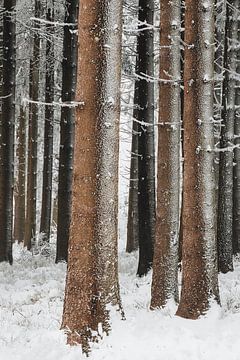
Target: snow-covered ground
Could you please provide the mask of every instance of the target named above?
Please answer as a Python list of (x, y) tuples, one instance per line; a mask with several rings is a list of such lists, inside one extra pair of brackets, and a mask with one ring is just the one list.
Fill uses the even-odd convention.
[[(139, 279), (135, 276), (137, 261), (136, 255), (128, 255), (120, 251), (120, 278), (122, 299), (126, 317), (125, 321), (120, 320), (118, 313), (112, 316), (112, 331), (109, 337), (105, 337), (100, 343), (94, 344), (89, 360), (162, 360), (212, 360), (216, 358), (220, 360), (240, 360), (239, 338), (240, 330), (240, 263), (236, 263), (235, 272), (220, 276), (220, 287), (222, 304), (222, 308), (214, 307), (207, 316), (197, 321), (185, 320), (175, 316), (175, 306), (171, 303), (166, 309), (152, 312), (149, 308), (151, 273), (146, 278)], [(38, 255), (33, 255), (15, 244), (14, 249), (15, 262), (13, 266), (0, 263), (0, 360), (78, 360), (84, 358), (79, 347), (71, 348), (65, 344), (66, 340), (65, 334), (59, 330), (61, 322), (64, 288), (66, 266), (62, 264), (55, 265), (53, 256), (48, 258)]]

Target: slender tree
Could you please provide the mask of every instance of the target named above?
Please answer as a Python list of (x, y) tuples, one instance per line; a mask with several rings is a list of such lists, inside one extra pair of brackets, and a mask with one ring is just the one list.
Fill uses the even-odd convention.
[(133, 250), (139, 243), (139, 262), (137, 274), (141, 276), (147, 273), (152, 266), (153, 256), (153, 248), (155, 232), (155, 158), (154, 135), (154, 81), (153, 77), (154, 73), (153, 42), (154, 0), (139, 0), (139, 9), (138, 20), (139, 22), (137, 42), (136, 77), (134, 102), (132, 146), (129, 199), (128, 228), (127, 251)]
[[(235, 126), (234, 124), (235, 143), (236, 147), (234, 151), (234, 161), (235, 165), (233, 171), (233, 250), (234, 254), (239, 253), (240, 251), (240, 83), (239, 78), (236, 83), (235, 106)], [(237, 68), (236, 70), (237, 74), (240, 74), (240, 22), (238, 19), (238, 41), (236, 45), (237, 47)], [(237, 4), (235, 3), (236, 8), (239, 13), (240, 7), (239, 1)]]
[(225, 39), (224, 50), (224, 76), (222, 102), (222, 121), (220, 147), (219, 182), (218, 211), (218, 222), (217, 226), (218, 244), (218, 263), (219, 271), (225, 273), (233, 270), (233, 264), (232, 259), (233, 251), (232, 247), (233, 209), (233, 156), (234, 134), (235, 102), (235, 90), (236, 82), (234, 73), (236, 73), (236, 48), (238, 25), (238, 13), (234, 10), (234, 6), (238, 5), (238, 1), (233, 0), (227, 2), (226, 9)]
[[(44, 141), (44, 158), (43, 173), (42, 196), (42, 205), (41, 216), (40, 233), (42, 234), (43, 238), (42, 237), (43, 242), (49, 241), (50, 235), (51, 226), (52, 194), (52, 180), (53, 172), (52, 174), (53, 158), (53, 133), (54, 113), (54, 109), (52, 105), (46, 105), (45, 110), (45, 118)], [(46, 65), (45, 100), (46, 104), (52, 104), (54, 100), (54, 41), (53, 43), (54, 25), (50, 23), (54, 21), (54, 1), (47, 0), (47, 13), (46, 20), (49, 22), (46, 26), (47, 33), (46, 50)]]
[(79, 19), (79, 51), (77, 93), (76, 100), (82, 104), (78, 106), (76, 116), (74, 162), (74, 174), (72, 212), (70, 235), (68, 267), (62, 327), (68, 329), (68, 340), (69, 344), (82, 343), (84, 352), (88, 351), (88, 340), (99, 336), (102, 330), (108, 332), (109, 328), (107, 305), (111, 303), (119, 306), (119, 295), (117, 269), (117, 216), (118, 208), (117, 204), (118, 188), (118, 146), (120, 102), (121, 40), (122, 2), (118, 0), (107, 1), (84, 0), (80, 1)]
[(214, 156), (213, 109), (213, 86), (214, 64), (214, 0), (201, 0), (197, 2), (185, 0), (185, 42), (186, 46), (185, 53), (184, 82), (184, 163), (183, 226), (183, 279), (180, 304), (177, 311), (177, 315), (187, 318), (195, 319), (206, 312), (209, 308), (211, 299), (218, 299), (218, 287), (217, 278), (216, 255), (215, 214), (214, 208), (215, 200), (215, 177), (213, 164)]
[[(36, 239), (36, 208), (37, 186), (37, 164), (38, 132), (38, 111), (39, 107), (38, 103), (39, 97), (39, 72), (41, 39), (39, 31), (40, 23), (35, 20), (35, 25), (33, 43), (33, 53), (30, 62), (29, 87), (30, 100), (29, 109), (28, 141), (28, 155), (27, 178), (27, 201), (25, 231), (24, 245), (30, 250)], [(35, 16), (37, 19), (41, 18), (42, 11), (41, 0), (35, 0)]]
[(4, 0), (3, 27), (3, 40), (2, 85), (2, 114), (1, 119), (2, 123), (0, 129), (0, 156), (1, 160), (0, 167), (0, 248), (0, 261), (8, 261), (12, 264), (12, 240), (13, 206), (13, 183), (14, 143), (15, 99), (15, 43), (16, 39), (15, 26), (15, 11), (16, 1), (12, 0)]
[(17, 142), (18, 140), (17, 146), (16, 153), (18, 160), (18, 166), (16, 186), (15, 197), (15, 203), (14, 226), (14, 240), (17, 240), (19, 242), (24, 242), (25, 220), (25, 212), (26, 214), (25, 204), (26, 196), (25, 198), (26, 185), (25, 187), (26, 181), (26, 122), (26, 110), (22, 104), (20, 109), (18, 129), (17, 132)]
[(154, 308), (164, 306), (169, 299), (173, 299), (178, 302), (178, 283), (177, 279), (178, 261), (178, 247), (180, 214), (179, 210), (180, 204), (180, 142), (181, 120), (181, 102), (180, 83), (181, 79), (180, 48), (181, 26), (181, 4), (180, 0), (174, 0), (169, 5), (169, 1), (161, 1), (160, 14), (160, 65), (159, 120), (158, 151), (158, 166), (157, 199), (156, 236), (154, 251), (152, 291), (151, 307)]
[[(56, 262), (63, 261), (67, 261), (70, 220), (71, 216), (71, 200), (73, 157), (75, 109), (70, 106), (63, 106), (61, 113), (60, 136), (60, 147), (59, 170), (58, 197), (57, 237), (57, 247)], [(64, 35), (63, 51), (62, 74), (62, 102), (70, 104), (75, 98), (76, 79), (77, 71), (77, 24), (79, 0), (66, 0)]]

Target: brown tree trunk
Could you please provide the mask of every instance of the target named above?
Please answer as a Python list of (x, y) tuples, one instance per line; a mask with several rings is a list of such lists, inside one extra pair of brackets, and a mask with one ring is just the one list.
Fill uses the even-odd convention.
[(62, 327), (68, 330), (68, 343), (73, 344), (80, 343), (83, 347), (83, 351), (87, 352), (89, 348), (88, 342), (101, 335), (101, 327), (103, 332), (109, 332), (108, 312), (105, 306), (109, 303), (120, 306), (117, 269), (117, 216), (118, 208), (117, 204), (118, 188), (118, 141), (120, 106), (121, 32), (122, 14), (122, 2), (118, 0), (106, 1), (82, 0), (80, 4), (79, 17), (79, 51), (77, 91), (77, 101), (82, 102), (77, 109), (75, 131), (74, 167), (72, 208), (67, 279)]
[(183, 231), (183, 273), (181, 298), (177, 313), (181, 317), (195, 319), (206, 312), (209, 308), (211, 299), (218, 299), (218, 290), (216, 256), (215, 211), (215, 177), (213, 163), (214, 159), (213, 106), (214, 45), (214, 0), (201, 0), (197, 2), (185, 0), (185, 41), (186, 45), (185, 56), (184, 83), (184, 160)]
[(17, 134), (18, 138), (18, 143), (16, 152), (18, 159), (18, 171), (16, 184), (15, 199), (15, 206), (14, 227), (14, 240), (17, 240), (19, 243), (24, 241), (25, 221), (25, 197), (26, 165), (26, 158), (25, 154), (26, 150), (26, 112), (23, 106), (20, 107), (20, 112), (18, 130)]
[(169, 1), (161, 1), (160, 16), (160, 65), (159, 118), (158, 153), (158, 171), (157, 194), (156, 236), (154, 250), (153, 273), (151, 308), (163, 307), (171, 298), (178, 302), (178, 283), (177, 279), (178, 265), (178, 250), (179, 228), (180, 216), (179, 212), (180, 202), (180, 142), (181, 120), (181, 101), (180, 92), (181, 72), (180, 59), (181, 15), (181, 4), (180, 0), (173, 0), (169, 6)]

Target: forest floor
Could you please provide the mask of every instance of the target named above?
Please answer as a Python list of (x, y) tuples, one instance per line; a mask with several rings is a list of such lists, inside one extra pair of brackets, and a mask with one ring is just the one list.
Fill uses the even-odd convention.
[[(175, 316), (176, 306), (170, 303), (164, 310), (149, 311), (151, 274), (141, 279), (136, 278), (137, 254), (128, 255), (122, 250), (120, 254), (120, 278), (122, 299), (126, 317), (124, 322), (117, 313), (112, 316), (112, 333), (97, 344), (93, 345), (89, 360), (208, 360), (216, 358), (220, 360), (240, 360), (239, 338), (240, 330), (240, 262), (235, 261), (235, 272), (220, 276), (220, 290), (222, 307), (214, 306), (208, 315), (197, 321), (185, 320)], [(48, 258), (41, 255), (33, 255), (18, 245), (14, 245), (14, 266), (0, 264), (0, 360), (77, 360), (87, 358), (81, 354), (80, 346), (71, 348), (66, 345), (66, 336), (60, 329), (63, 302), (66, 264), (55, 265), (53, 255)]]

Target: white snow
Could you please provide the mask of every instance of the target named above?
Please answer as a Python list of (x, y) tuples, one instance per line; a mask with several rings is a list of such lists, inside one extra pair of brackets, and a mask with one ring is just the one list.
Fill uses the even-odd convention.
[[(93, 345), (90, 360), (187, 360), (212, 360), (216, 358), (220, 360), (240, 360), (239, 344), (240, 322), (240, 262), (235, 262), (235, 272), (220, 276), (220, 287), (222, 307), (214, 306), (207, 316), (197, 321), (186, 320), (175, 316), (175, 304), (169, 304), (164, 310), (150, 311), (149, 306), (151, 274), (141, 279), (136, 278), (137, 254), (129, 255), (121, 250), (120, 255), (120, 278), (122, 299), (126, 317), (124, 322), (117, 313), (112, 316), (112, 331), (110, 336)], [(41, 255), (33, 255), (18, 245), (14, 245), (14, 253), (15, 261), (13, 266), (0, 263), (0, 360), (77, 360), (84, 359), (79, 346), (71, 348), (66, 344), (66, 336), (60, 329), (62, 310), (66, 265), (62, 264), (55, 265), (53, 256), (45, 258)]]

